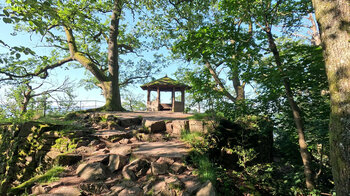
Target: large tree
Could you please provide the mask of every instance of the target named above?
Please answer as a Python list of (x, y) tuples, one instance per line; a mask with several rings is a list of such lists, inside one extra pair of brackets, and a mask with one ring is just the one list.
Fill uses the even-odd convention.
[[(126, 1), (122, 0), (90, 1), (82, 0), (78, 1), (66, 0), (60, 0), (50, 1), (42, 0), (38, 1), (17, 0), (13, 1), (7, 1), (8, 6), (4, 11), (7, 16), (6, 21), (11, 22), (10, 17), (15, 16), (20, 23), (15, 29), (22, 30), (41, 36), (42, 44), (53, 48), (53, 56), (38, 61), (39, 66), (31, 72), (25, 71), (24, 75), (28, 76), (33, 75), (45, 77), (48, 69), (52, 69), (70, 62), (76, 62), (81, 66), (85, 67), (92, 75), (94, 84), (100, 87), (106, 100), (104, 110), (113, 110), (118, 111), (123, 110), (121, 103), (120, 92), (120, 86), (127, 84), (137, 79), (141, 79), (149, 76), (152, 71), (152, 65), (140, 57), (141, 49), (146, 50), (151, 49), (151, 44), (146, 45), (144, 42), (148, 42), (138, 25), (146, 16), (147, 7), (143, 1)], [(3, 74), (10, 76), (10, 78), (23, 77), (23, 73), (11, 74), (11, 68), (2, 69)], [(128, 54), (133, 54), (122, 60), (122, 56)], [(130, 59), (140, 59), (136, 62)], [(20, 67), (24, 71), (27, 67)], [(124, 66), (123, 70), (120, 69)]]
[(320, 28), (322, 45), (324, 52), (324, 57), (329, 85), (331, 100), (330, 130), (330, 152), (333, 177), (335, 182), (336, 190), (337, 195), (341, 196), (350, 195), (350, 189), (350, 112), (349, 108), (350, 104), (350, 0), (335, 0), (331, 1), (317, 0), (311, 0), (315, 9), (316, 18)]
[(284, 59), (281, 58), (281, 55), (276, 43), (276, 33), (273, 31), (279, 26), (287, 29), (290, 31), (300, 25), (301, 17), (307, 13), (307, 3), (303, 1), (248, 1), (232, 0), (224, 0), (221, 7), (226, 10), (230, 15), (238, 17), (247, 24), (253, 23), (255, 27), (255, 34), (262, 36), (260, 39), (263, 43), (263, 47), (267, 45), (268, 51), (272, 54), (274, 61), (274, 65), (278, 71), (282, 79), (281, 81), (284, 87), (286, 100), (287, 99), (292, 112), (298, 136), (299, 146), (300, 152), (304, 167), (304, 172), (306, 180), (306, 185), (308, 189), (316, 188), (313, 179), (313, 172), (311, 168), (311, 156), (308, 149), (305, 137), (305, 129), (301, 110), (294, 97), (295, 96), (291, 85), (292, 82), (289, 76), (285, 74)]

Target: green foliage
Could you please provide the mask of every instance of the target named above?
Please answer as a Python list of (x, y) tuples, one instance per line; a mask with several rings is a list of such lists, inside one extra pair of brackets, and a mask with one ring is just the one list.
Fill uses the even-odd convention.
[[(30, 1), (16, 0), (14, 1), (6, 1), (5, 12), (11, 13), (11, 17), (5, 17), (6, 22), (12, 18), (16, 18), (16, 24), (15, 31), (20, 31), (29, 32), (41, 37), (42, 42), (54, 47), (51, 55), (45, 56), (37, 56), (32, 58), (31, 63), (28, 62), (23, 68), (31, 67), (30, 73), (38, 74), (40, 77), (44, 77), (47, 72), (39, 72), (43, 69), (52, 69), (70, 61), (64, 62), (60, 61), (72, 55), (66, 50), (68, 37), (65, 33), (65, 29), (70, 29), (74, 37), (73, 41), (76, 48), (76, 55), (80, 55), (83, 59), (74, 58), (79, 63), (70, 63), (67, 67), (75, 68), (87, 66), (87, 77), (81, 84), (85, 85), (89, 88), (97, 87), (96, 85), (106, 80), (111, 81), (110, 67), (115, 67), (118, 71), (118, 77), (120, 81), (113, 81), (122, 87), (127, 85), (136, 81), (143, 81), (152, 74), (158, 72), (160, 67), (166, 65), (162, 54), (158, 54), (153, 49), (161, 47), (162, 39), (148, 39), (147, 34), (152, 33), (141, 29), (153, 15), (150, 11), (152, 7), (153, 1), (118, 1), (118, 6), (122, 8), (116, 19), (121, 22), (118, 22), (116, 37), (109, 37), (109, 31), (112, 12), (114, 8), (115, 10), (113, 1), (62, 1), (58, 0), (50, 1)], [(106, 50), (107, 46), (111, 40), (118, 40), (118, 51), (117, 55), (118, 61), (114, 64), (108, 61), (108, 55), (114, 52)], [(8, 65), (5, 70), (10, 73), (10, 69), (19, 66)], [(142, 55), (145, 51), (150, 58), (143, 58)], [(16, 73), (20, 75), (24, 73)]]
[(123, 95), (122, 96), (122, 104), (123, 108), (124, 108), (129, 111), (145, 111), (146, 109), (146, 105), (144, 99), (143, 101), (144, 97), (143, 96), (139, 94), (135, 94), (130, 91), (124, 91)]
[(188, 119), (201, 120), (209, 120), (213, 118), (213, 114), (212, 114), (208, 112), (204, 113), (195, 113), (192, 115), (188, 117)]
[(52, 147), (52, 148), (56, 149), (62, 153), (69, 153), (76, 149), (77, 144), (69, 139), (70, 138), (62, 137), (57, 139), (56, 139), (55, 143)]

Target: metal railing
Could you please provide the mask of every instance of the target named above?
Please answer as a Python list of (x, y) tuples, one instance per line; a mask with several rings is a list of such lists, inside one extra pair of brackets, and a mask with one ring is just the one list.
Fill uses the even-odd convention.
[(74, 111), (84, 110), (97, 108), (102, 106), (106, 103), (105, 102), (96, 100), (70, 100), (68, 101), (45, 100), (41, 101), (37, 101), (33, 102), (30, 105), (31, 108), (36, 110), (37, 111), (42, 111), (42, 113), (45, 117), (48, 114), (63, 114)]

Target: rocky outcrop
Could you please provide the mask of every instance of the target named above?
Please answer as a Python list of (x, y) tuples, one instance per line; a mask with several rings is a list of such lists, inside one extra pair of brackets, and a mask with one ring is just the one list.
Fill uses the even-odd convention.
[[(74, 145), (74, 149), (68, 153), (60, 154), (66, 151), (64, 147), (71, 144), (61, 139), (62, 135), (55, 132), (47, 133), (47, 138), (54, 142), (60, 138), (60, 149), (52, 152), (51, 145), (46, 148), (51, 152), (46, 154), (59, 165), (69, 165), (59, 181), (46, 185), (36, 185), (26, 190), (32, 190), (32, 194), (97, 195), (176, 195), (194, 195), (204, 187), (193, 173), (192, 168), (186, 166), (183, 161), (189, 150), (189, 147), (175, 138), (180, 136), (183, 130), (188, 130), (190, 126), (189, 120), (175, 120), (171, 121), (163, 120), (144, 120), (142, 124), (142, 119), (138, 117), (136, 118), (124, 119), (112, 114), (90, 114), (80, 117), (84, 122), (87, 129), (78, 130), (74, 133), (70, 132), (67, 136), (67, 141), (77, 141)], [(30, 133), (29, 129), (26, 133), (22, 131), (22, 136)]]
[(52, 164), (57, 163), (64, 165), (76, 164), (82, 158), (71, 154), (61, 153), (74, 150), (78, 145), (83, 145), (83, 141), (89, 142), (94, 137), (89, 137), (90, 129), (82, 130), (76, 129), (76, 125), (71, 127), (66, 125), (48, 124), (37, 122), (26, 122), (24, 123), (16, 123), (4, 125), (0, 125), (0, 135), (1, 139), (0, 144), (0, 151), (2, 152), (0, 155), (0, 178), (1, 182), (0, 189), (0, 194), (4, 196), (10, 187), (13, 194), (17, 194), (24, 190), (25, 187), (11, 187), (13, 182), (22, 183), (30, 179), (34, 174), (38, 168), (43, 169), (49, 168)]

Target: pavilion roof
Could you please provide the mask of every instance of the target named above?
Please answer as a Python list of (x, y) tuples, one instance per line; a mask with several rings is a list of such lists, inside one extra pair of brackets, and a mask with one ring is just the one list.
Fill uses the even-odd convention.
[(177, 90), (188, 89), (190, 88), (188, 85), (181, 83), (167, 76), (161, 78), (150, 82), (145, 84), (141, 85), (141, 88), (144, 90), (150, 89), (151, 90), (155, 90), (158, 88), (163, 91), (170, 91), (174, 88)]

